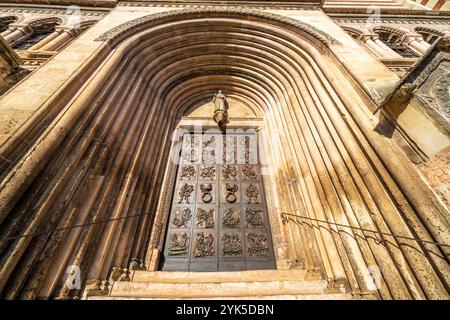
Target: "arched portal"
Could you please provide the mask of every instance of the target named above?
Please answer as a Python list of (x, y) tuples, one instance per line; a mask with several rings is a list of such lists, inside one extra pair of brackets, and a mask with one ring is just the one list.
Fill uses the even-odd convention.
[[(167, 221), (163, 221), (165, 232), (164, 246), (160, 251), (160, 269), (167, 271), (228, 271), (266, 269), (272, 269), (276, 267), (264, 183), (269, 173), (267, 160), (262, 145), (258, 142), (262, 137), (259, 133), (263, 126), (260, 109), (237, 94), (225, 92), (226, 96), (221, 92), (225, 104), (226, 118), (224, 126), (219, 127), (212, 121), (216, 108), (214, 101), (197, 106), (181, 120), (174, 135), (178, 140), (173, 147), (170, 170), (175, 170), (175, 186), (170, 185), (162, 192), (172, 194), (170, 214)], [(271, 212), (272, 216), (276, 218), (276, 213)]]
[[(305, 269), (310, 277), (327, 281), (331, 287), (342, 285), (355, 294), (370, 294), (384, 298), (432, 298), (447, 297), (449, 271), (448, 263), (441, 250), (432, 244), (422, 244), (410, 239), (417, 235), (426, 239), (447, 237), (429, 229), (427, 223), (445, 224), (445, 219), (438, 217), (424, 222), (417, 216), (425, 209), (409, 203), (414, 198), (406, 198), (368, 141), (360, 119), (367, 100), (327, 47), (339, 44), (307, 25), (274, 15), (236, 10), (211, 9), (182, 11), (142, 18), (118, 27), (97, 40), (106, 41), (84, 68), (89, 78), (74, 94), (73, 87), (60, 94), (64, 104), (55, 105), (48, 123), (34, 138), (30, 136), (31, 147), (5, 148), (16, 161), (6, 168), (1, 187), (0, 217), (7, 234), (14, 234), (18, 229), (30, 234), (43, 224), (56, 225), (94, 223), (91, 227), (72, 229), (32, 242), (30, 238), (16, 240), (2, 245), (0, 289), (10, 297), (65, 297), (81, 294), (77, 288), (68, 289), (63, 283), (66, 267), (73, 265), (81, 267), (83, 284), (92, 290), (100, 290), (109, 276), (116, 280), (116, 268), (157, 270), (170, 210), (176, 171), (170, 158), (177, 140), (173, 138), (182, 118), (195, 106), (210, 100), (213, 93), (220, 89), (230, 93), (257, 108), (263, 128), (262, 139), (271, 169), (264, 182), (277, 269)], [(368, 277), (373, 269), (376, 265), (379, 271), (379, 286), (374, 289)], [(391, 233), (407, 236), (401, 245)], [(380, 231), (387, 235), (380, 240), (370, 231)], [(384, 148), (392, 148), (388, 141)]]

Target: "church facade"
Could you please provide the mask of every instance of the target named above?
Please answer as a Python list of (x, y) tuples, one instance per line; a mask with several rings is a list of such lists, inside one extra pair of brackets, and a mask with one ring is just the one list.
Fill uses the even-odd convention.
[(338, 0), (273, 1), (57, 0), (13, 0), (0, 2), (0, 295), (1, 299), (162, 299), (182, 298), (343, 299), (450, 299), (450, 1)]

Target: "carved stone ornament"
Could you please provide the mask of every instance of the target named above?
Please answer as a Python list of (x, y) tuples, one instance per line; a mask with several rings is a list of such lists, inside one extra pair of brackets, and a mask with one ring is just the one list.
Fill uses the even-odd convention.
[(215, 254), (214, 243), (214, 237), (211, 233), (199, 232), (196, 236), (194, 251), (194, 256), (198, 258), (199, 257), (205, 257), (212, 256)]
[(209, 149), (203, 149), (202, 152), (202, 159), (204, 163), (210, 164), (214, 164), (216, 159), (216, 151), (217, 150), (208, 148)]
[(146, 270), (144, 262), (144, 260), (140, 258), (132, 258), (129, 266), (129, 270)]
[(436, 73), (438, 73), (431, 86), (430, 90), (431, 96), (435, 98), (435, 110), (440, 114), (448, 121), (450, 122), (450, 61), (446, 62), (448, 63), (442, 62), (440, 68)]
[(227, 105), (227, 101), (225, 96), (220, 89), (214, 96), (213, 98), (213, 102), (215, 107), (213, 116), (213, 120), (218, 124), (219, 128), (223, 128), (224, 124), (227, 122), (228, 118)]
[(119, 280), (120, 277), (122, 273), (122, 268), (116, 266), (112, 268), (109, 279), (109, 282), (112, 283)]
[(185, 163), (194, 163), (198, 161), (198, 152), (200, 145), (199, 137), (191, 135), (187, 135), (185, 141), (184, 140), (183, 154), (182, 158)]
[(186, 183), (180, 188), (178, 195), (179, 193), (179, 199), (178, 203), (182, 204), (184, 200), (185, 202), (186, 203), (190, 203), (190, 198), (194, 190), (194, 186)]
[(223, 162), (227, 164), (232, 164), (236, 162), (237, 160), (237, 147), (236, 149), (237, 143), (237, 139), (236, 135), (231, 137), (226, 137), (226, 140), (224, 140), (223, 153)]
[(224, 179), (227, 180), (236, 180), (236, 179), (238, 172), (237, 167), (232, 165), (225, 165), (222, 169), (222, 174)]
[(205, 165), (200, 168), (200, 177), (203, 179), (210, 180), (214, 180), (215, 178), (216, 169), (214, 165)]
[(198, 208), (197, 210), (196, 221), (196, 225), (197, 227), (209, 229), (210, 228), (214, 228), (214, 213), (215, 209), (213, 208), (209, 209), (208, 211), (202, 208)]
[(223, 254), (225, 256), (237, 256), (242, 255), (243, 251), (241, 239), (239, 235), (237, 234), (229, 234), (227, 233), (222, 236), (222, 240)]
[(201, 198), (204, 203), (209, 203), (211, 202), (213, 198), (212, 197), (211, 192), (213, 188), (211, 183), (206, 183), (208, 184), (201, 184), (200, 186), (200, 190), (202, 193), (202, 194)]
[(195, 175), (196, 171), (194, 166), (193, 165), (189, 165), (187, 166), (183, 166), (181, 169), (181, 179), (184, 180), (195, 180)]
[(189, 208), (178, 208), (180, 209), (176, 209), (173, 220), (172, 222), (175, 227), (180, 228), (186, 228), (188, 227), (188, 223), (192, 215), (191, 209)]
[(232, 203), (236, 202), (237, 198), (235, 194), (238, 190), (238, 185), (236, 184), (232, 184), (226, 183), (226, 189), (227, 193), (226, 200), (228, 203)]
[(183, 159), (185, 163), (194, 163), (198, 161), (197, 150), (196, 148), (189, 148), (183, 151)]
[(188, 251), (188, 243), (189, 238), (186, 232), (181, 232), (183, 233), (175, 233), (171, 234), (169, 238), (168, 253), (169, 256), (183, 256), (187, 255)]
[(255, 170), (254, 166), (250, 165), (244, 165), (242, 168), (242, 172), (245, 177), (246, 180), (256, 180), (257, 178), (257, 174), (255, 171)]
[(263, 210), (259, 209), (250, 208), (246, 208), (245, 211), (245, 215), (247, 226), (251, 225), (249, 226), (256, 228), (260, 228), (264, 227), (263, 212)]
[(269, 247), (267, 238), (264, 234), (249, 233), (247, 236), (247, 247), (248, 255), (252, 257), (265, 257), (269, 256)]
[(141, 17), (127, 22), (115, 27), (96, 38), (95, 41), (108, 41), (110, 42), (119, 41), (128, 34), (135, 33), (147, 28), (161, 24), (166, 23), (179, 17), (184, 17), (188, 18), (189, 16), (198, 17), (202, 15), (209, 18), (216, 17), (234, 17), (238, 18), (247, 17), (260, 18), (262, 23), (277, 25), (279, 27), (294, 27), (293, 29), (300, 33), (306, 33), (314, 37), (326, 46), (337, 45), (342, 45), (339, 41), (330, 35), (315, 27), (304, 22), (285, 16), (273, 13), (245, 8), (235, 7), (225, 7), (186, 8), (157, 13)]
[(248, 199), (248, 203), (258, 203), (259, 192), (258, 187), (253, 184), (250, 184), (247, 188), (245, 192), (246, 195)]
[(395, 93), (393, 96), (393, 99), (395, 99), (398, 101), (403, 103), (409, 101), (411, 98), (413, 94), (414, 89), (416, 89), (416, 85), (414, 84), (406, 83), (400, 87)]
[(223, 221), (222, 223), (224, 228), (239, 228), (240, 226), (240, 216), (239, 209), (235, 208), (226, 208), (224, 212)]
[(216, 137), (212, 135), (211, 136), (205, 135), (203, 137), (203, 148), (213, 148), (215, 147)]

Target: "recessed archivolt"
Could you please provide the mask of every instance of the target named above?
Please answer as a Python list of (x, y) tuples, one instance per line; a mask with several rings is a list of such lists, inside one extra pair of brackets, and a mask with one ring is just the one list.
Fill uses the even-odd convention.
[[(9, 285), (8, 297), (65, 297), (69, 295), (55, 279), (63, 279), (66, 265), (79, 264), (83, 265), (83, 280), (95, 281), (107, 279), (113, 266), (128, 267), (131, 258), (145, 259), (149, 249), (160, 248), (164, 223), (163, 214), (170, 202), (159, 201), (174, 130), (179, 120), (195, 104), (206, 99), (219, 89), (241, 95), (258, 107), (269, 129), (267, 143), (273, 154), (271, 158), (279, 210), (352, 226), (426, 239), (432, 239), (358, 129), (340, 97), (345, 94), (358, 100), (328, 49), (287, 28), (275, 28), (261, 21), (237, 20), (220, 10), (214, 19), (175, 19), (149, 25), (145, 20), (134, 29), (126, 28), (113, 34), (114, 51), (106, 42), (102, 50), (111, 50), (109, 56), (101, 56), (102, 64), (88, 81), (97, 85), (80, 88), (76, 96), (55, 119), (49, 119), (49, 127), (27, 152), (21, 161), (15, 162), (0, 186), (1, 195), (0, 214), (12, 221), (4, 235), (26, 234), (49, 219), (62, 223), (75, 218), (87, 223), (90, 215), (100, 219), (112, 219), (143, 212), (151, 215), (81, 230), (69, 230), (55, 238), (31, 244), (29, 238), (3, 244), (4, 257), (0, 266), (0, 288)], [(302, 262), (306, 269), (313, 270), (331, 282), (346, 279), (354, 292), (366, 292), (367, 265), (380, 265), (384, 285), (378, 294), (384, 298), (402, 298), (447, 297), (445, 280), (449, 273), (448, 266), (436, 246), (426, 246), (435, 255), (429, 258), (422, 247), (412, 240), (401, 246), (391, 237), (383, 245), (347, 228), (332, 234), (329, 224), (319, 229), (290, 225), (283, 241), (289, 259)], [(13, 229), (25, 214), (29, 221), (23, 222), (23, 230)], [(194, 10), (191, 17), (204, 17), (205, 11)], [(354, 113), (362, 107), (355, 102)], [(47, 257), (45, 261), (38, 260), (43, 254)]]
[(296, 31), (301, 31), (315, 38), (327, 46), (341, 44), (338, 40), (319, 29), (313, 26), (295, 19), (272, 13), (242, 8), (232, 7), (213, 7), (209, 8), (190, 8), (170, 11), (153, 14), (135, 19), (117, 26), (101, 35), (94, 40), (99, 41), (106, 41), (117, 44), (117, 40), (138, 31), (156, 24), (165, 23), (178, 18), (188, 19), (191, 18), (216, 18), (220, 17), (239, 18), (246, 17), (246, 20), (254, 20), (279, 26), (290, 27), (294, 27)]
[(62, 18), (56, 17), (42, 17), (38, 18), (34, 18), (30, 20), (23, 22), (25, 23), (32, 28), (37, 27), (44, 24), (53, 24), (58, 25), (62, 24), (64, 20)]

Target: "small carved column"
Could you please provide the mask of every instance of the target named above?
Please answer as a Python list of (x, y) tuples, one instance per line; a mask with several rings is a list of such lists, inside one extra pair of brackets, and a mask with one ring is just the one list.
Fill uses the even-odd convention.
[(409, 35), (405, 35), (403, 39), (402, 40), (412, 51), (419, 55), (421, 55), (427, 51), (430, 46), (427, 42), (424, 41), (422, 36), (420, 35), (416, 35), (413, 34)]
[(13, 29), (9, 28), (4, 31), (0, 33), (0, 34), (2, 37), (6, 37), (8, 35), (12, 32), (13, 32)]
[(392, 59), (402, 59), (402, 56), (387, 46), (384, 42), (380, 40), (378, 35), (377, 35), (372, 38), (377, 47), (381, 49), (382, 53), (382, 54), (381, 58)]
[(55, 34), (56, 32), (60, 33), (58, 34), (46, 44), (40, 48), (40, 50), (45, 51), (55, 51), (61, 47), (76, 36), (77, 32), (75, 29), (60, 29), (56, 31), (55, 30)]
[(3, 37), (8, 44), (13, 45), (19, 42), (24, 40), (30, 36), (31, 36), (32, 32), (32, 31), (28, 26), (24, 25), (10, 25), (9, 27), (10, 33)]
[(363, 43), (373, 52), (380, 58), (386, 56), (385, 49), (381, 47), (374, 41), (374, 37), (377, 37), (377, 35), (373, 34), (365, 34), (367, 35), (362, 35), (360, 38)]
[(44, 46), (57, 37), (61, 34), (62, 30), (56, 30), (51, 34), (46, 37), (28, 49), (31, 50), (39, 50)]

